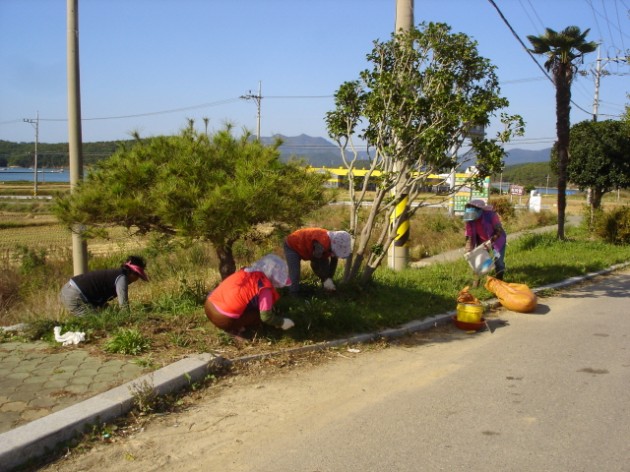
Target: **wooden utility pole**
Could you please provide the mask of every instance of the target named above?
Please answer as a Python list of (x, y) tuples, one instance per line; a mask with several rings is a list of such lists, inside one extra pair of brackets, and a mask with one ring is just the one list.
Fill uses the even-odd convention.
[[(409, 201), (405, 189), (400, 186), (395, 189), (395, 199), (398, 202), (392, 216), (391, 226), (391, 230), (396, 232), (396, 236), (394, 242), (390, 247), (388, 257), (388, 266), (394, 270), (402, 270), (406, 268), (408, 263), (408, 250), (409, 230), (408, 209)], [(395, 33), (410, 31), (413, 27), (414, 19), (414, 0), (396, 0), (396, 14)], [(399, 161), (394, 165), (397, 172), (404, 172), (404, 164)]]
[[(67, 0), (67, 78), (68, 100), (68, 129), (70, 182), (71, 192), (75, 191), (77, 184), (83, 179), (82, 145), (81, 116), (79, 60), (78, 0)], [(74, 276), (87, 272), (87, 244), (82, 237), (82, 226), (76, 225), (72, 232), (72, 247)]]

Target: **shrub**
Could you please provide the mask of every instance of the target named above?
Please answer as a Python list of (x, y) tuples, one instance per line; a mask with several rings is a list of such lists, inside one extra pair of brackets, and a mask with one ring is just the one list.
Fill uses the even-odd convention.
[(503, 222), (505, 222), (515, 218), (516, 214), (515, 208), (513, 204), (508, 197), (494, 197), (487, 202), (493, 206), (495, 211), (499, 214)]
[(25, 246), (19, 245), (16, 250), (20, 261), (20, 269), (22, 273), (28, 275), (36, 269), (45, 266), (46, 260), (46, 250), (42, 249), (36, 250)]
[(594, 226), (594, 232), (597, 236), (610, 243), (620, 245), (630, 243), (630, 207), (626, 206), (622, 206), (609, 211), (599, 212), (595, 215)]

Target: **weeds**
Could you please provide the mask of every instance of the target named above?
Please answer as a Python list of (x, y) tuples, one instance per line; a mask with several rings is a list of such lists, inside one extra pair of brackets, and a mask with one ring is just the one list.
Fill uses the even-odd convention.
[(136, 329), (128, 328), (122, 328), (109, 340), (105, 344), (104, 349), (106, 352), (113, 353), (131, 355), (136, 356), (144, 352), (148, 351), (151, 345), (151, 341)]
[[(67, 316), (58, 300), (58, 291), (72, 273), (70, 253), (63, 260), (53, 256), (56, 250), (25, 246), (19, 250), (23, 263), (0, 273), (0, 307), (3, 324), (29, 323), (27, 338), (52, 341), (53, 326), (60, 325), (63, 331), (81, 331), (86, 333), (87, 341), (111, 353), (135, 356), (140, 365), (159, 366), (167, 356), (180, 356), (184, 353), (216, 350), (222, 353), (240, 350), (233, 338), (209, 323), (203, 314), (203, 302), (207, 294), (219, 281), (216, 256), (210, 246), (204, 243), (192, 245), (171, 239), (154, 240), (141, 254), (148, 259), (149, 283), (137, 282), (130, 287), (130, 310), (120, 310), (113, 301), (110, 307), (81, 318)], [(273, 350), (279, 345), (306, 344), (343, 336), (388, 328), (453, 309), (458, 292), (472, 281), (470, 270), (463, 259), (451, 263), (394, 272), (383, 266), (376, 271), (370, 285), (338, 284), (337, 294), (324, 294), (317, 279), (306, 269), (303, 278), (304, 292), (301, 298), (288, 297), (284, 291), (276, 307), (280, 315), (293, 318), (296, 327), (286, 332), (267, 327), (254, 334), (250, 346), (258, 351)], [(508, 280), (536, 287), (593, 271), (630, 259), (630, 249), (593, 240), (588, 231), (571, 228), (567, 233), (568, 241), (557, 241), (553, 231), (547, 234), (530, 234), (509, 243), (506, 258)], [(440, 209), (422, 208), (412, 221), (410, 254), (412, 260), (463, 246), (463, 224), (460, 218), (450, 216)], [(516, 210), (516, 216), (505, 222), (507, 233), (556, 221), (552, 212), (529, 213)], [(334, 229), (347, 227), (347, 212), (331, 206), (315, 212), (306, 223)], [(117, 267), (124, 257), (122, 250), (90, 257), (90, 270)], [(270, 243), (256, 248), (253, 237), (239, 250), (242, 257), (253, 258), (280, 245), (279, 235), (274, 235)], [(479, 299), (493, 296), (482, 287), (473, 290)], [(237, 260), (237, 265), (246, 265), (250, 260)], [(338, 279), (343, 271), (343, 262), (339, 266)]]
[(141, 382), (135, 382), (129, 387), (129, 391), (133, 398), (133, 404), (135, 409), (142, 415), (149, 414), (155, 410), (158, 397), (155, 392), (153, 384), (145, 379)]

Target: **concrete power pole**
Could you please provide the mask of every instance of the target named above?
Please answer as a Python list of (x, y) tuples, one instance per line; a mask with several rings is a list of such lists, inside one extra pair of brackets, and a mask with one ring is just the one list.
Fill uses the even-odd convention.
[[(600, 49), (598, 46), (598, 58), (597, 56), (595, 71), (593, 72), (595, 79), (595, 83), (593, 107), (592, 117), (594, 122), (597, 122), (598, 119), (600, 82), (602, 76), (610, 74), (603, 69), (611, 62), (627, 62), (629, 58), (625, 57), (610, 57), (602, 59), (600, 53)], [(626, 73), (621, 75), (627, 75)]]
[[(81, 115), (80, 88), (78, 10), (78, 0), (67, 0), (67, 78), (68, 100), (68, 129), (70, 180), (71, 193), (75, 191), (76, 187), (83, 177)], [(72, 236), (73, 269), (75, 275), (87, 272), (87, 245), (82, 236), (82, 227), (78, 226), (73, 227)]]
[(259, 89), (257, 95), (253, 95), (250, 90), (249, 94), (241, 96), (240, 99), (250, 100), (254, 100), (257, 105), (257, 140), (260, 141), (261, 135), (261, 102), (262, 98), (261, 91), (261, 81), (259, 81)]
[[(391, 229), (397, 233), (394, 242), (390, 247), (388, 257), (388, 266), (394, 270), (402, 270), (406, 268), (408, 263), (408, 247), (409, 231), (408, 208), (409, 203), (408, 196), (403, 188), (401, 187), (395, 189), (395, 197), (398, 202), (392, 216)], [(396, 33), (412, 30), (414, 22), (414, 0), (396, 0), (396, 16), (395, 31)], [(404, 165), (401, 163), (396, 163), (395, 168), (398, 173), (404, 171)]]
[(38, 110), (35, 120), (31, 119), (26, 119), (22, 120), (33, 125), (35, 129), (34, 159), (34, 176), (33, 174), (34, 184), (33, 194), (36, 198), (38, 191), (38, 174), (37, 176), (38, 168), (38, 152), (39, 130), (39, 112)]

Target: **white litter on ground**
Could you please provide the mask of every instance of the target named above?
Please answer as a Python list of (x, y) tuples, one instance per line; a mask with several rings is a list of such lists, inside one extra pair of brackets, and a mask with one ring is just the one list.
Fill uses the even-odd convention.
[(61, 335), (61, 327), (58, 326), (53, 329), (55, 339), (57, 342), (61, 342), (64, 347), (71, 344), (77, 344), (85, 340), (85, 332), (67, 332)]

